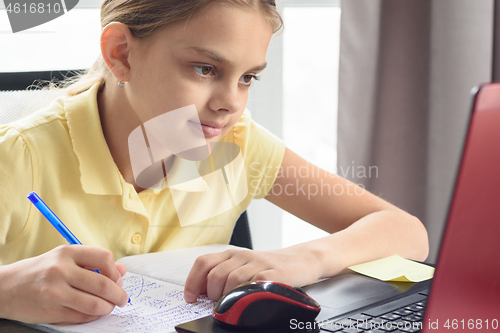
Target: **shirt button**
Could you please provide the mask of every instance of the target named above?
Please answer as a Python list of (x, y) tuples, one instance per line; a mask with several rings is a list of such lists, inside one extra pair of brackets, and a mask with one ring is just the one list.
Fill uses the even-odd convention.
[(141, 234), (140, 233), (136, 233), (132, 236), (131, 240), (133, 244), (137, 244), (141, 242), (142, 238)]

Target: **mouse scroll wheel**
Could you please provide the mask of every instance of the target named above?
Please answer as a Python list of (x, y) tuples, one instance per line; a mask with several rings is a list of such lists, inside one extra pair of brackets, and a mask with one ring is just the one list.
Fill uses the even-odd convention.
[(294, 287), (292, 288), (299, 292), (305, 295), (307, 295), (307, 294), (302, 288), (298, 287)]

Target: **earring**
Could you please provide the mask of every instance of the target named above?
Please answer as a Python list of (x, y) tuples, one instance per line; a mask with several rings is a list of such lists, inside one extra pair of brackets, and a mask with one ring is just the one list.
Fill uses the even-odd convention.
[(124, 83), (121, 79), (118, 83), (118, 87), (123, 88), (125, 84)]

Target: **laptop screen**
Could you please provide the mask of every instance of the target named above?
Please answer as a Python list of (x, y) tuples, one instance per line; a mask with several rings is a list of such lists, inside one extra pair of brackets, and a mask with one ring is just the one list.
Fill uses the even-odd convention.
[(500, 83), (484, 84), (474, 91), (474, 98), (468, 132), (456, 181), (445, 230), (443, 237), (435, 274), (423, 324), (424, 332), (439, 330), (499, 329), (500, 323)]

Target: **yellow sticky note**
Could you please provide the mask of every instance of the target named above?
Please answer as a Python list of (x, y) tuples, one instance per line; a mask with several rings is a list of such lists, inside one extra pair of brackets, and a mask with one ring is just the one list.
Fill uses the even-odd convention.
[(432, 278), (434, 273), (434, 268), (426, 265), (403, 258), (398, 255), (394, 255), (389, 257), (361, 264), (350, 266), (349, 269), (364, 275), (384, 281), (417, 282), (427, 280)]

